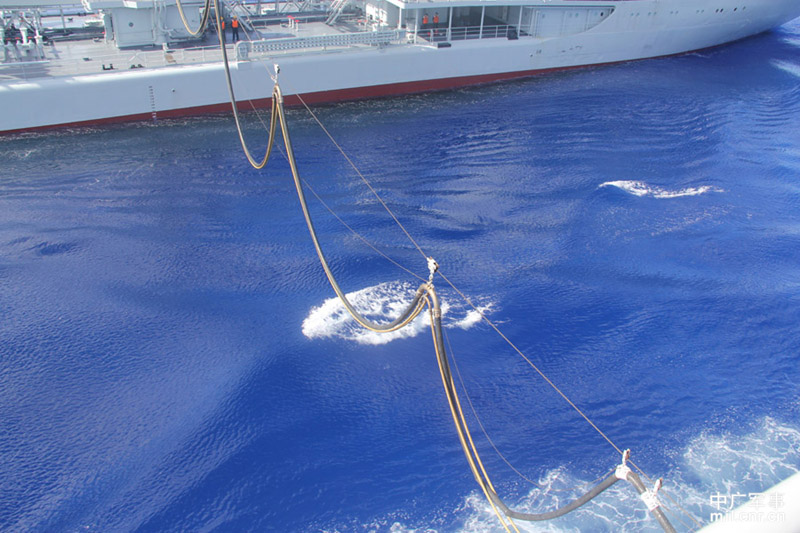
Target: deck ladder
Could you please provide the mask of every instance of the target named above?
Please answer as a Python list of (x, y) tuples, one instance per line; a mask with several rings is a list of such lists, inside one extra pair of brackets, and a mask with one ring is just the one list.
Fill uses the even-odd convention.
[(324, 22), (329, 25), (332, 24), (336, 21), (350, 1), (351, 0), (334, 0), (331, 5), (331, 10), (327, 20)]

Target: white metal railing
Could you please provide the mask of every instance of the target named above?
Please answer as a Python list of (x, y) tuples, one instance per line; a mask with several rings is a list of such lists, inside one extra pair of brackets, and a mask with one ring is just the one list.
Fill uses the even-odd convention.
[[(121, 51), (103, 54), (92, 54), (91, 61), (76, 57), (66, 58), (50, 58), (39, 61), (13, 57), (9, 55), (8, 60), (0, 62), (0, 81), (5, 80), (84, 75), (124, 71), (139, 68), (154, 68), (221, 61), (222, 55), (218, 45), (211, 46), (169, 50), (135, 51)], [(384, 46), (389, 44), (406, 42), (406, 30), (383, 30), (378, 31), (350, 33), (256, 41), (241, 41), (234, 45), (228, 45), (228, 50), (235, 49), (237, 60), (245, 60), (251, 55), (260, 55), (277, 52), (306, 49), (348, 47), (359, 45)]]
[(291, 50), (321, 48), (350, 47), (356, 45), (364, 45), (381, 46), (393, 43), (406, 42), (406, 30), (385, 30), (383, 31), (348, 33), (303, 37), (285, 38), (256, 41), (242, 41), (237, 44), (236, 49), (237, 59), (245, 60), (254, 55), (258, 55)]
[[(135, 51), (128, 52), (123, 50), (113, 53), (98, 55), (92, 54), (90, 61), (79, 58), (49, 59), (42, 61), (11, 61), (0, 62), (0, 79), (31, 79), (45, 77), (70, 76), (124, 71), (139, 68), (155, 68), (186, 64), (194, 64), (218, 61), (222, 61), (222, 53), (217, 45), (211, 46), (169, 50)], [(234, 45), (228, 45), (229, 51)]]
[(486, 38), (506, 38), (510, 36), (518, 36), (517, 29), (515, 25), (492, 25), (488, 26), (479, 26), (457, 27), (449, 28), (445, 27), (431, 28), (421, 28), (416, 31), (416, 37), (433, 42), (439, 41), (479, 39)]

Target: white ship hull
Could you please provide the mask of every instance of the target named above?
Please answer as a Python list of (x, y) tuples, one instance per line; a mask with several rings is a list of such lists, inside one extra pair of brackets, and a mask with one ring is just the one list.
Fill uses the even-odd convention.
[[(279, 63), (281, 85), (289, 105), (298, 93), (310, 104), (429, 91), (529, 76), (553, 70), (671, 55), (716, 46), (765, 31), (800, 16), (800, 0), (719, 0), (712, 3), (695, 0), (626, 0), (605, 2), (591, 1), (559, 3), (574, 8), (610, 11), (600, 23), (583, 32), (555, 37), (521, 36), (517, 39), (498, 38), (452, 41), (449, 47), (440, 48), (434, 43), (411, 43), (391, 46), (293, 52), (231, 63), (237, 99), (261, 106), (268, 104), (273, 84), (268, 72)], [(0, 132), (8, 133), (64, 126), (171, 117), (228, 110), (228, 95), (221, 62), (178, 66), (12, 81), (0, 84)], [(542, 6), (553, 6), (553, 0), (544, 0)], [(434, 5), (446, 7), (451, 3), (441, 2)]]

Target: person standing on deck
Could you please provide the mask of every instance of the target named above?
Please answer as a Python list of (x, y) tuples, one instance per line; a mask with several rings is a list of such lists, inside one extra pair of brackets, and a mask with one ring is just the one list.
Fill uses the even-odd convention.
[(219, 34), (219, 38), (221, 43), (226, 43), (225, 28), (225, 22), (224, 18), (221, 18), (220, 23)]
[(232, 31), (232, 40), (234, 43), (238, 42), (239, 38), (239, 23), (238, 18), (234, 16), (231, 23)]

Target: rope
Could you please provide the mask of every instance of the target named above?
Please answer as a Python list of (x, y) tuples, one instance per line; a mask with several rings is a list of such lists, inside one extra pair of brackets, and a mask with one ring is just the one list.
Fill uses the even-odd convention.
[(331, 141), (360, 178), (391, 217), (404, 233), (409, 240), (423, 257), (427, 258), (428, 256), (407, 230), (366, 178), (352, 160), (343, 149), (316, 115), (306, 103), (298, 92), (294, 94)]
[[(441, 319), (441, 310), (435, 290), (431, 283), (428, 293), (434, 305), (429, 304), (434, 341), (440, 372), (454, 421), (464, 452), (474, 476), (499, 518), (498, 508), (502, 511), (512, 527), (518, 531), (513, 519), (528, 521), (545, 521), (562, 516), (589, 502), (621, 479), (615, 472), (609, 475), (600, 483), (575, 500), (553, 511), (538, 514), (517, 512), (509, 508), (501, 499), (493, 486), (473, 440), (461, 406), (444, 347)], [(668, 533), (674, 533), (672, 527), (657, 507), (651, 511)], [(638, 491), (641, 485), (641, 481), (638, 485), (634, 484)], [(638, 477), (628, 479), (633, 483)], [(636, 476), (631, 471), (630, 476)]]
[[(607, 442), (619, 453), (622, 454), (621, 449), (573, 402), (506, 336), (480, 309), (439, 270), (439, 274), (450, 286), (501, 338), (541, 376), (580, 416)], [(673, 503), (693, 522), (699, 527), (703, 525), (690, 513), (671, 497), (667, 491), (663, 491), (665, 496)], [(649, 483), (653, 484), (654, 482), (641, 468), (632, 461), (628, 461)]]
[(426, 279), (396, 261), (380, 250), (349, 225), (336, 213), (331, 209), (328, 205), (316, 192), (306, 179), (302, 179), (303, 183), (311, 192), (314, 196), (328, 211), (335, 218), (356, 237), (362, 241), (367, 246), (393, 264), (410, 275), (417, 278), (422, 282), (428, 281)]
[(500, 330), (485, 314), (478, 309), (466, 295), (462, 292), (440, 271), (439, 274), (481, 317), (493, 330), (505, 340), (507, 344), (535, 370), (568, 404), (608, 442), (620, 455), (622, 451), (574, 402), (573, 402), (548, 377), (506, 336)]
[(456, 359), (455, 354), (446, 331), (443, 332), (447, 343), (447, 347), (462, 389), (474, 417), (486, 439), (495, 452), (505, 464), (521, 478), (533, 485), (544, 490), (550, 490), (556, 492), (569, 492), (577, 490), (584, 487), (597, 484), (613, 472), (613, 469), (604, 473), (591, 481), (567, 488), (556, 488), (548, 487), (531, 479), (518, 470), (505, 456), (497, 447), (485, 428), (472, 402), (459, 369)]
[[(319, 120), (301, 98), (297, 96), (349, 163), (426, 260), (431, 268), (430, 280), (421, 284), (412, 300), (398, 318), (387, 324), (378, 324), (367, 319), (354, 308), (338, 284), (327, 262), (320, 244), (309, 212), (291, 143), (283, 105), (283, 97), (277, 80), (273, 89), (269, 136), (265, 157), (260, 163), (255, 162), (248, 151), (239, 120), (225, 46), (221, 42), (226, 76), (233, 111), (242, 147), (251, 165), (258, 169), (263, 168), (270, 156), (275, 140), (276, 119), (280, 124), (287, 156), (304, 217), (321, 264), (332, 287), (351, 316), (364, 327), (374, 332), (390, 332), (402, 328), (416, 318), (424, 307), (428, 306), (439, 368), (455, 425), (466, 457), (475, 478), (504, 528), (510, 533), (509, 525), (518, 532), (512, 518), (524, 520), (544, 520), (563, 515), (589, 501), (613, 484), (610, 477), (577, 500), (560, 509), (544, 514), (519, 513), (511, 510), (503, 503), (492, 485), (473, 440), (463, 413), (449, 366), (443, 340), (441, 322), (441, 309), (432, 281), (434, 273), (438, 270), (438, 265), (427, 256)], [(622, 455), (620, 448), (581, 410), (472, 303), (443, 273), (439, 272), (442, 277), (542, 378), (616, 450)], [(217, 8), (216, 13), (218, 23), (220, 15)], [(498, 507), (504, 512), (505, 518), (500, 514)]]
[[(439, 275), (480, 315), (482, 319), (491, 326), (526, 362), (582, 417), (621, 455), (623, 451), (573, 402), (509, 339), (499, 329), (489, 318), (473, 304), (471, 300), (450, 281), (440, 270)], [(328, 130), (302, 98), (299, 93), (294, 93), (301, 103), (365, 184), (383, 206), (422, 255), (428, 257), (382, 199)]]
[(296, 189), (307, 225), (321, 264), (332, 287), (348, 311), (355, 320), (364, 327), (374, 332), (387, 332), (396, 331), (412, 321), (421, 311), (424, 305), (423, 297), (426, 291), (427, 283), (421, 284), (412, 300), (398, 318), (388, 324), (378, 324), (367, 319), (356, 310), (338, 284), (328, 264), (316, 234), (315, 230), (305, 198), (291, 143), (282, 103), (283, 98), (279, 87), (276, 83), (273, 93), (273, 102), (277, 102), (277, 113), (280, 124), (286, 150)]
[[(571, 504), (561, 509), (542, 515), (515, 512), (508, 508), (498, 495), (493, 485), (473, 439), (460, 402), (444, 346), (440, 303), (434, 287), (431, 281), (423, 282), (419, 287), (415, 296), (401, 315), (390, 324), (377, 324), (363, 317), (351, 304), (339, 286), (328, 264), (318, 239), (305, 197), (302, 183), (296, 163), (283, 107), (283, 100), (280, 87), (276, 84), (273, 90), (273, 116), (271, 122), (274, 123), (276, 115), (280, 124), (287, 156), (298, 196), (307, 226), (322, 266), (332, 287), (352, 317), (364, 327), (373, 331), (384, 332), (394, 331), (408, 324), (427, 306), (429, 313), (434, 344), (441, 376), (455, 426), (464, 452), (474, 476), (499, 520), (508, 533), (512, 530), (519, 532), (512, 518), (524, 520), (542, 520), (552, 516), (560, 516), (585, 503), (604, 490), (607, 486), (602, 484)], [(427, 258), (431, 280), (438, 269), (436, 262), (431, 258)], [(274, 142), (274, 134), (271, 138)]]

